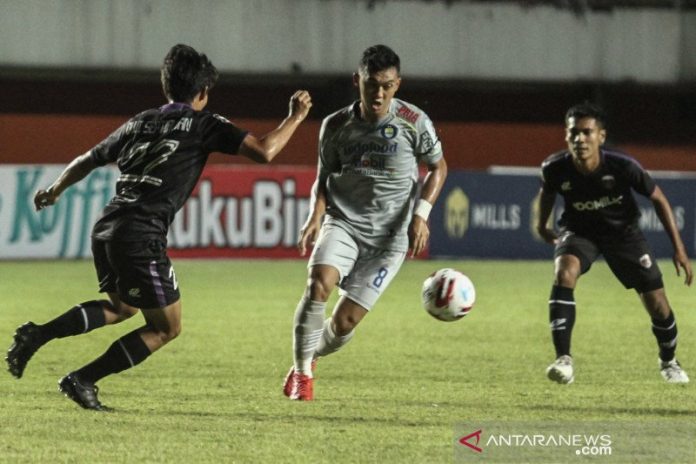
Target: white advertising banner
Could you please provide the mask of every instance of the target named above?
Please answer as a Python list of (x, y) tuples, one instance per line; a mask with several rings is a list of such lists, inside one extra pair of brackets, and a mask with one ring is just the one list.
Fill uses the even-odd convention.
[(117, 168), (111, 167), (94, 170), (88, 177), (65, 191), (56, 205), (39, 212), (35, 210), (33, 203), (34, 192), (41, 188), (47, 188), (64, 169), (65, 165), (0, 165), (0, 259), (31, 258), (81, 258), (91, 256), (90, 239), (91, 228), (98, 217), (102, 208), (114, 194), (114, 188), (118, 172)]

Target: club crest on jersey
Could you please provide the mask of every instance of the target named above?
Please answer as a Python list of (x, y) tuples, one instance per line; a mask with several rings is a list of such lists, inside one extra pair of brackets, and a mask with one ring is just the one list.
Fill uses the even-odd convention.
[(640, 265), (646, 269), (648, 269), (652, 266), (652, 262), (651, 258), (649, 254), (645, 254), (639, 258), (639, 261)]
[(601, 178), (601, 182), (604, 188), (608, 190), (609, 190), (615, 187), (616, 183), (615, 177), (612, 175), (606, 175)]
[(562, 191), (566, 192), (571, 190), (572, 189), (570, 181), (566, 181), (561, 184), (561, 191)]
[(394, 138), (398, 134), (398, 130), (396, 126), (389, 124), (387, 124), (380, 129), (381, 136), (386, 139), (389, 140)]

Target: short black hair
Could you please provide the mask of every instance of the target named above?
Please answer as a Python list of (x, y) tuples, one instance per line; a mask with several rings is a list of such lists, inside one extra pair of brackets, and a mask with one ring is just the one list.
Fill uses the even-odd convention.
[(372, 74), (394, 67), (399, 75), (400, 73), (400, 58), (389, 46), (379, 44), (369, 47), (364, 51), (359, 64), (359, 69), (366, 72), (368, 74)]
[(605, 111), (598, 105), (587, 101), (576, 105), (575, 105), (568, 109), (565, 115), (566, 124), (571, 117), (577, 119), (584, 118), (593, 118), (601, 128), (605, 128), (607, 119)]
[(183, 44), (177, 44), (171, 48), (165, 57), (161, 70), (161, 83), (165, 95), (170, 101), (187, 103), (192, 101), (195, 96), (205, 88), (212, 89), (218, 78), (218, 71), (205, 54), (197, 52), (194, 48)]

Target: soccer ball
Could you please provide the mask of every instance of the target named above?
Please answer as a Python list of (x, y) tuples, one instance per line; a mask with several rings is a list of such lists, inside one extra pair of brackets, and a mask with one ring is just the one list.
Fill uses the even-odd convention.
[(424, 281), (421, 294), (423, 307), (430, 315), (439, 320), (448, 322), (460, 319), (468, 314), (475, 302), (475, 288), (471, 280), (464, 274), (454, 269), (444, 268), (433, 273)]

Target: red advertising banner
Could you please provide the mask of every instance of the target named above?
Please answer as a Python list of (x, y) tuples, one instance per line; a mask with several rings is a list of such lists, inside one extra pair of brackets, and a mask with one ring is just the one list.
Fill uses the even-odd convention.
[(316, 168), (304, 167), (261, 165), (257, 166), (212, 165), (207, 166), (194, 192), (175, 219), (171, 227), (168, 239), (171, 257), (206, 258), (254, 257), (259, 258), (300, 258), (296, 247), (298, 232), (308, 214), (310, 192), (316, 173)]

